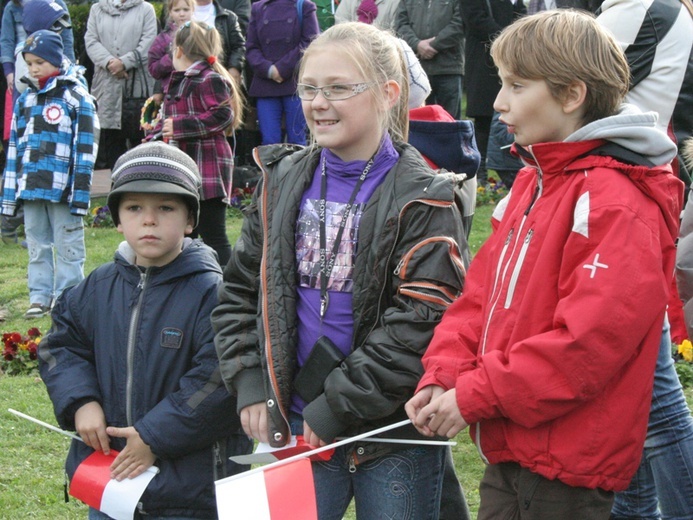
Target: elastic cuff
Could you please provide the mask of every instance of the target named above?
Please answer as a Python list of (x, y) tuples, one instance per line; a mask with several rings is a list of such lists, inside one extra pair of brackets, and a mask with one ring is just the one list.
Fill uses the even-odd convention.
[(343, 422), (334, 414), (330, 408), (325, 394), (321, 394), (320, 396), (306, 406), (303, 411), (303, 418), (320, 439), (326, 442), (331, 442), (348, 427), (348, 424)]
[(234, 379), (233, 383), (237, 396), (237, 411), (239, 414), (242, 409), (246, 407), (260, 402), (264, 402), (266, 398), (264, 388), (263, 374), (261, 368), (254, 368), (241, 371)]

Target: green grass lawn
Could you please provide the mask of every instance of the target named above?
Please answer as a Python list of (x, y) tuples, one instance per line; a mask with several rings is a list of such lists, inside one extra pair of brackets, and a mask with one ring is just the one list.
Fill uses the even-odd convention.
[[(52, 408), (43, 384), (39, 378), (30, 376), (0, 377), (0, 519), (69, 519), (86, 518), (86, 507), (72, 499), (66, 504), (64, 500), (64, 483), (63, 462), (70, 442), (68, 438), (10, 414), (6, 409), (13, 408), (51, 424), (55, 424)], [(0, 245), (0, 303), (10, 310), (10, 320), (0, 324), (1, 332), (24, 332), (31, 326), (37, 326), (44, 333), (50, 325), (50, 318), (46, 317), (29, 322), (21, 318), (29, 303), (26, 282), (27, 252), (19, 246)], [(483, 465), (466, 431), (457, 436), (458, 443), (454, 450), (456, 468), (472, 512), (476, 513), (479, 503), (478, 486), (483, 470)], [(87, 273), (98, 265), (111, 260), (122, 236), (114, 229), (99, 229), (89, 228), (86, 233), (87, 251)], [(470, 244), (473, 250), (477, 249), (490, 232), (489, 218), (492, 206), (482, 206), (477, 209)], [(227, 232), (232, 240), (239, 234), (240, 220), (230, 219)], [(688, 404), (693, 403), (693, 389), (687, 389)], [(354, 519), (351, 510), (346, 518)]]

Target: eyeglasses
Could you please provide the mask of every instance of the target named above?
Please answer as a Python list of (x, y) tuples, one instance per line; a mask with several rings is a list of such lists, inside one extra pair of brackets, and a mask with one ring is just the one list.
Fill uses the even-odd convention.
[(297, 94), (300, 99), (306, 101), (313, 101), (317, 96), (321, 91), (325, 99), (332, 101), (345, 100), (355, 96), (365, 91), (376, 83), (371, 82), (369, 83), (341, 84), (333, 84), (320, 87), (304, 84), (297, 84)]

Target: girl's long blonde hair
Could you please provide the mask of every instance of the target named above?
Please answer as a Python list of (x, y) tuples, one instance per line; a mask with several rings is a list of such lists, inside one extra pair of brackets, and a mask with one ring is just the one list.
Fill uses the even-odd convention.
[(193, 62), (202, 61), (209, 63), (213, 70), (227, 80), (230, 86), (231, 96), (225, 103), (231, 106), (234, 114), (232, 129), (236, 129), (243, 123), (244, 99), (237, 82), (220, 62), (223, 57), (223, 50), (220, 36), (217, 30), (203, 22), (189, 21), (184, 24), (177, 32), (174, 40), (175, 46), (179, 47), (185, 56)]
[[(394, 141), (407, 141), (409, 124), (408, 109), (409, 86), (408, 73), (401, 49), (393, 35), (388, 32), (360, 22), (347, 22), (332, 26), (315, 39), (304, 52), (299, 70), (299, 78), (302, 77), (305, 64), (313, 52), (328, 46), (340, 49), (351, 59), (364, 78), (382, 85), (392, 80), (398, 83), (401, 89), (399, 98), (392, 108), (378, 113), (378, 121), (383, 131), (388, 131)], [(385, 93), (383, 89), (368, 89), (367, 94), (376, 96), (377, 106), (386, 106)]]

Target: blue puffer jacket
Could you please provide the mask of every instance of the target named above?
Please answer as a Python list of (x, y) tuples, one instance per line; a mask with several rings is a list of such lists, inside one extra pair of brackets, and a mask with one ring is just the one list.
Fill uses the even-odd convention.
[[(102, 405), (108, 425), (119, 427), (134, 426), (156, 456), (160, 472), (150, 483), (141, 500), (141, 511), (156, 516), (182, 516), (200, 518), (217, 518), (213, 480), (248, 469), (230, 462), (228, 456), (249, 452), (253, 445), (241, 431), (235, 401), (227, 392), (221, 379), (213, 343), (210, 313), (217, 303), (217, 287), (221, 279), (221, 272), (211, 250), (199, 241), (186, 240), (186, 247), (174, 261), (163, 267), (138, 268), (131, 261), (132, 250), (123, 242), (113, 262), (97, 268), (80, 284), (64, 292), (52, 313), (53, 326), (40, 344), (40, 372), (54, 405), (55, 414), (62, 428), (74, 430), (74, 412), (86, 402), (97, 401)], [(71, 477), (79, 463), (93, 451), (80, 441), (73, 441), (66, 463), (67, 474)], [(123, 439), (111, 439), (111, 449), (121, 450), (124, 446)]]

